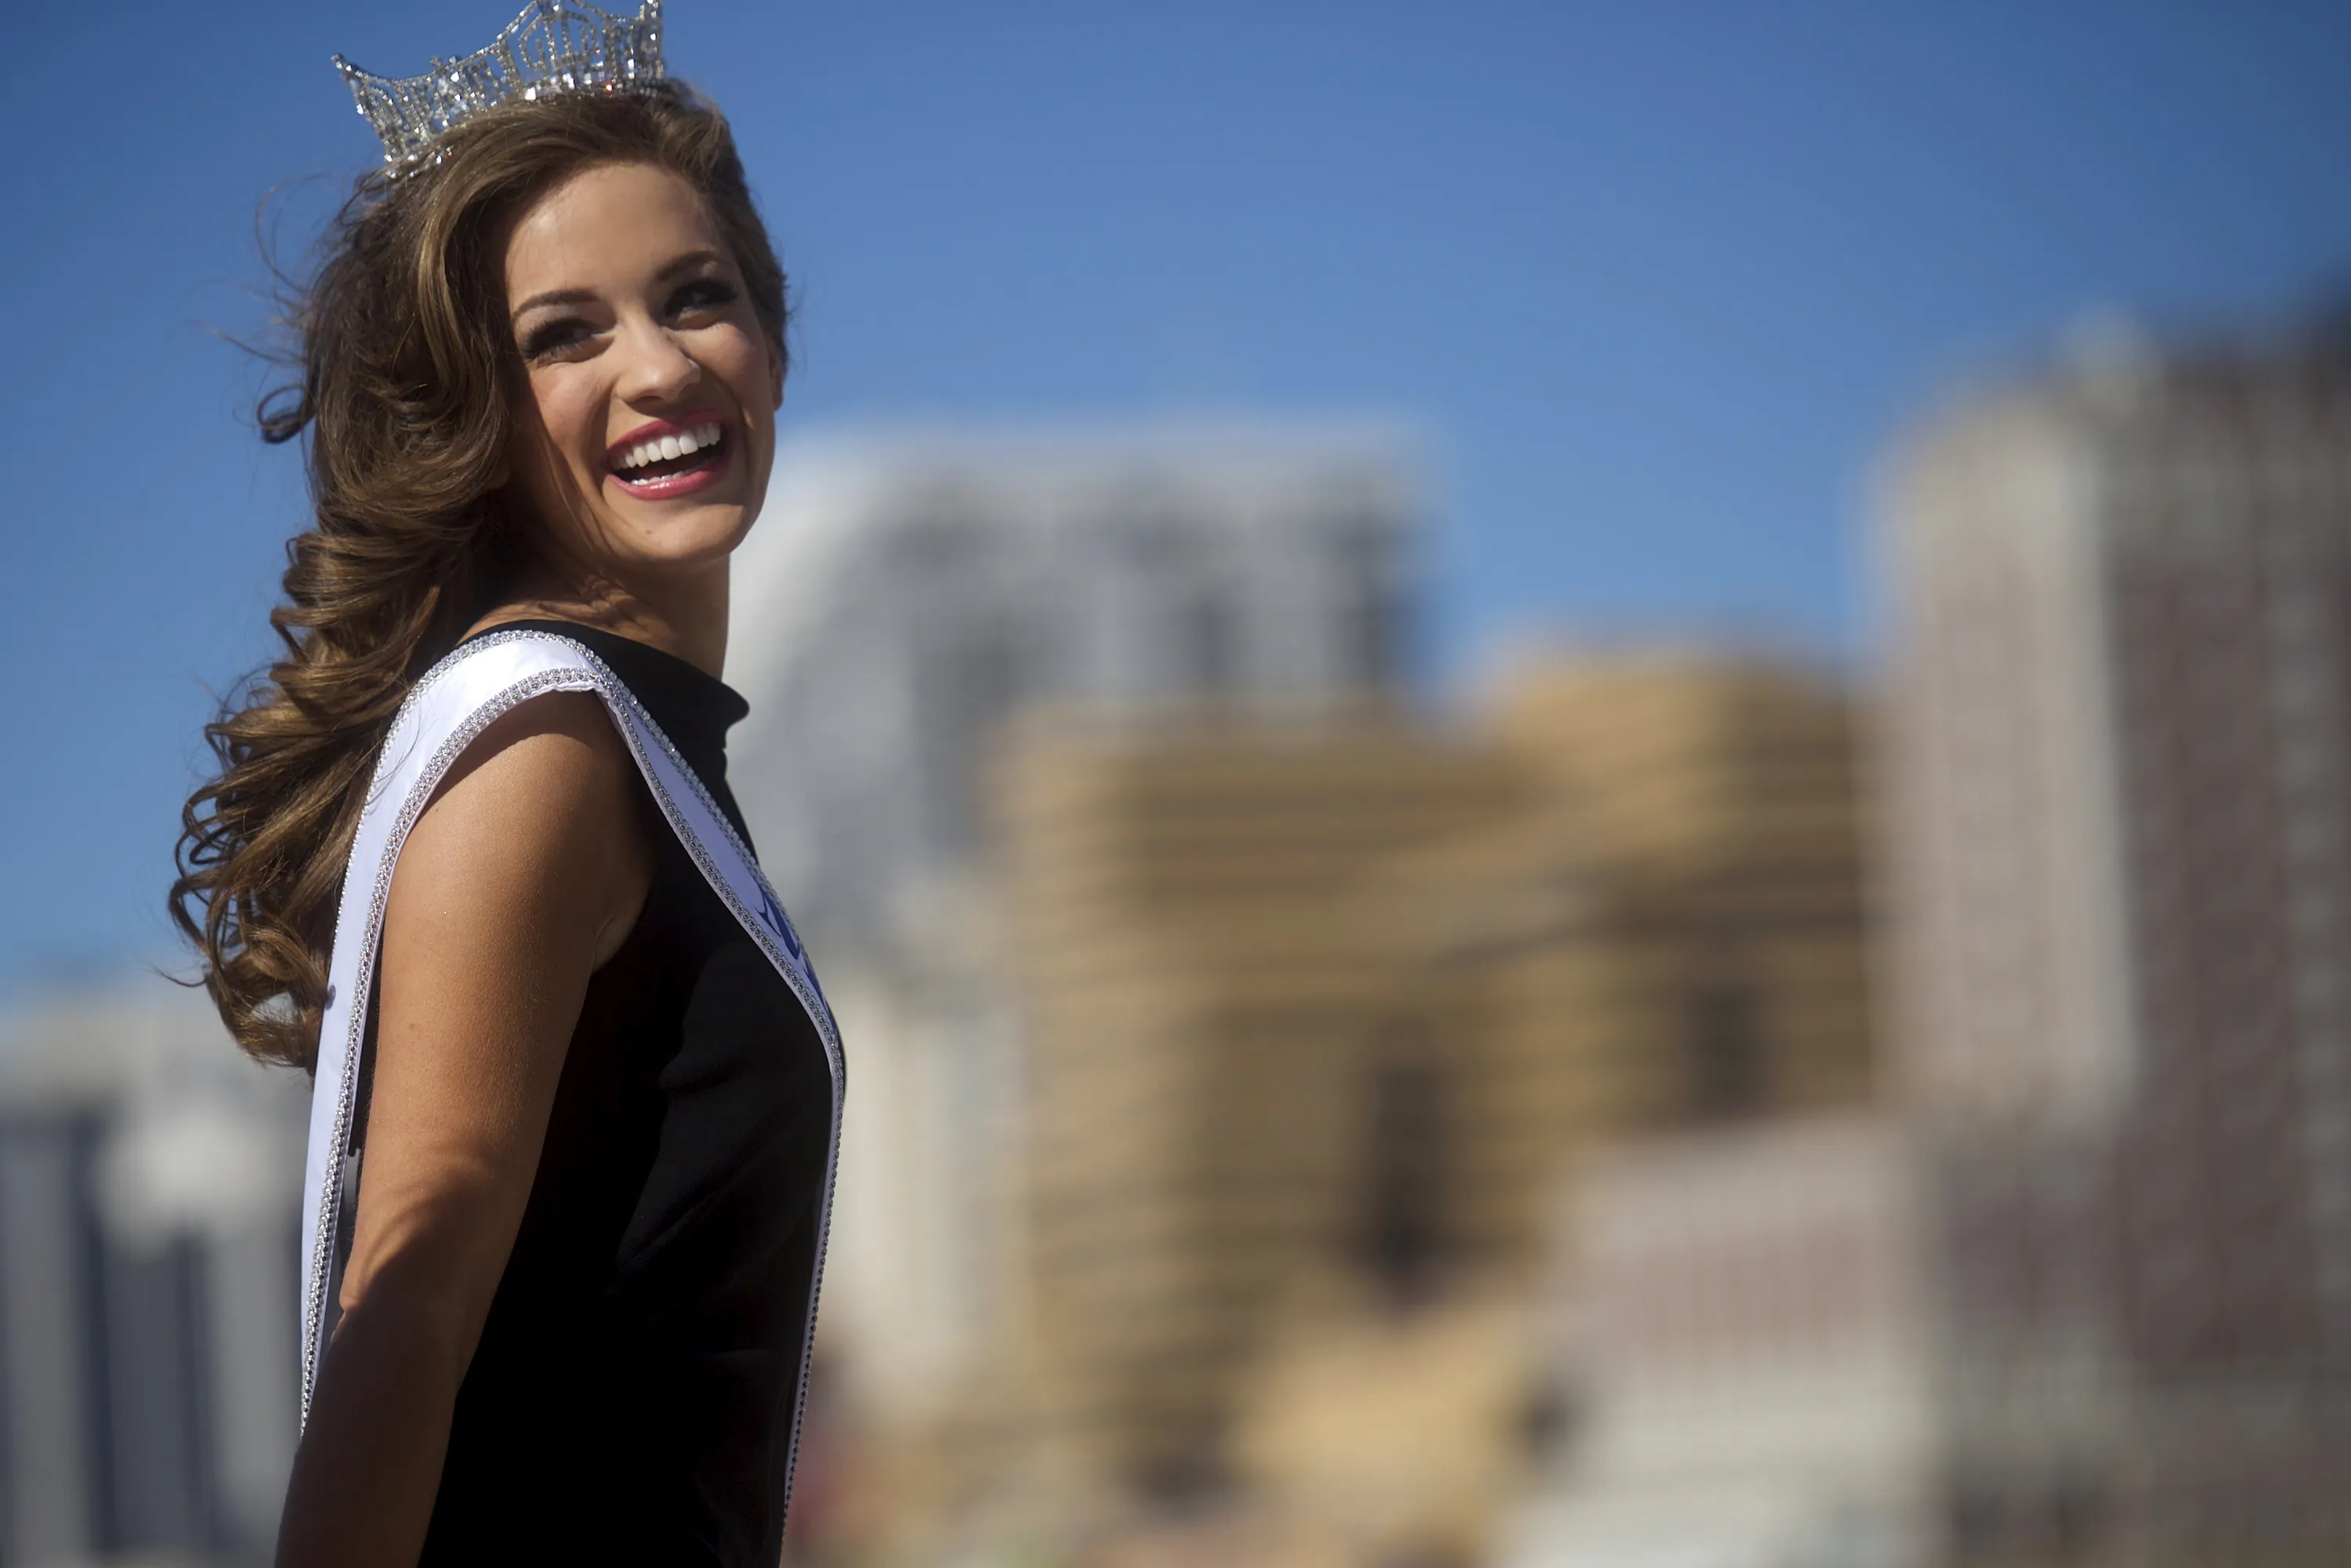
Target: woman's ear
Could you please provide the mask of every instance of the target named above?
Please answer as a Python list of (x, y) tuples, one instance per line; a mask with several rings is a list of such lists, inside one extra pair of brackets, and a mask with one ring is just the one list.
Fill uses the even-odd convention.
[(771, 411), (779, 410), (783, 400), (784, 365), (782, 355), (773, 342), (768, 342), (769, 374)]
[(512, 465), (510, 458), (502, 456), (493, 472), (487, 488), (491, 491), (502, 490), (510, 483), (512, 478)]

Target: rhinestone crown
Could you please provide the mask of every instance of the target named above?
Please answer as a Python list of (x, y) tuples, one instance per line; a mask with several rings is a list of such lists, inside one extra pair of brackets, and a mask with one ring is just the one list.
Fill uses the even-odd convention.
[(333, 57), (363, 115), (385, 146), (386, 162), (396, 175), (434, 161), (431, 145), (446, 131), (483, 110), (503, 103), (582, 90), (617, 91), (642, 89), (663, 78), (661, 0), (644, 0), (634, 17), (618, 16), (576, 0), (534, 0), (488, 47), (456, 60), (434, 59), (428, 73), (406, 78), (386, 78), (360, 69), (338, 54)]

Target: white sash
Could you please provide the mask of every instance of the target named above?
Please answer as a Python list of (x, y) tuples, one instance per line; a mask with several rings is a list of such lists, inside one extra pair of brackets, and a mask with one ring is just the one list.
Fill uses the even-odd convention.
[(791, 1441), (796, 1453), (836, 1172), (844, 1066), (836, 1026), (795, 929), (746, 846), (692, 770), (624, 684), (585, 646), (552, 632), (515, 629), (466, 643), (426, 674), (407, 696), (383, 746), (346, 868), (315, 1071), (302, 1208), (304, 1279), (300, 1307), (302, 1417), (306, 1426), (329, 1329), (340, 1225), (356, 1203), (356, 1172), (349, 1172), (364, 1036), (386, 898), (401, 847), (436, 787), (472, 738), (510, 708), (545, 692), (593, 690), (600, 695), (668, 822), (715, 892), (787, 981), (815, 1027), (827, 1054), (833, 1097)]

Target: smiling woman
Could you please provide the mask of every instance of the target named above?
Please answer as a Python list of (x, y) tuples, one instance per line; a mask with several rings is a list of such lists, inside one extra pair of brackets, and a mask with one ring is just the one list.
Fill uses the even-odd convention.
[[(653, 75), (467, 110), (361, 182), (299, 307), (300, 383), (263, 406), (267, 437), (307, 437), (315, 523), (292, 541), (277, 626), (286, 654), (208, 729), (223, 770), (188, 802), (173, 900), (225, 1020), (249, 1053), (314, 1072), (302, 1351), (307, 1417), (278, 1544), (283, 1563), (555, 1561), (773, 1563), (780, 1549), (838, 1144), (839, 1040), (805, 955), (754, 859), (725, 779), (725, 731), (745, 706), (724, 683), (729, 558), (759, 514), (786, 368), (783, 279), (719, 114)], [(556, 26), (585, 6), (541, 4), (515, 26)], [(413, 99), (382, 93), (395, 131)]]

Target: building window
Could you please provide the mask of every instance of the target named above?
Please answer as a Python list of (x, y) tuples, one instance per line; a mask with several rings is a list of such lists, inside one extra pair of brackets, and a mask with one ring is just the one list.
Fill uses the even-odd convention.
[(1205, 587), (1181, 604), (1178, 614), (1178, 649), (1176, 660), (1184, 696), (1214, 698), (1228, 695), (1240, 686), (1240, 651), (1238, 645), (1239, 627), (1228, 596)]
[(1371, 1087), (1368, 1260), (1372, 1273), (1397, 1300), (1415, 1301), (1426, 1295), (1442, 1261), (1442, 1222), (1445, 1154), (1441, 1083), (1436, 1068), (1424, 1061), (1391, 1061), (1377, 1068)]
[(1009, 617), (980, 620), (936, 649), (923, 672), (920, 698), (925, 726), (936, 753), (921, 778), (926, 841), (935, 851), (955, 856), (968, 852), (977, 840), (977, 780), (984, 775), (989, 748), (1006, 718), (1035, 694), (1038, 660), (1031, 637)]
[(1402, 664), (1403, 617), (1397, 596), (1374, 578), (1358, 584), (1348, 595), (1339, 626), (1341, 682), (1355, 689), (1375, 691), (1390, 686)]
[(1716, 977), (1695, 986), (1685, 998), (1684, 1041), (1688, 1107), (1699, 1119), (1730, 1119), (1752, 1114), (1765, 1108), (1768, 1093), (1768, 1065), (1761, 1025), (1759, 999), (1752, 986), (1736, 978)]

